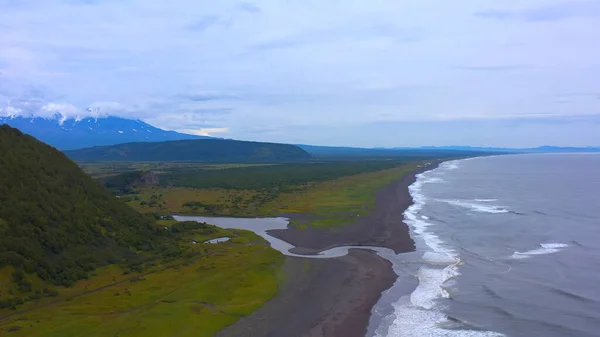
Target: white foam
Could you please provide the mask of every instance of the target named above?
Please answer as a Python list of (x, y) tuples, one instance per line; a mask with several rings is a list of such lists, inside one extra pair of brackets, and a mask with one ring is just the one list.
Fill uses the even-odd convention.
[(565, 248), (569, 247), (569, 245), (568, 244), (556, 243), (549, 243), (545, 244), (542, 244), (540, 245), (544, 248), (550, 249)]
[(475, 203), (470, 201), (458, 200), (438, 199), (437, 201), (444, 202), (448, 204), (469, 209), (476, 212), (485, 213), (497, 214), (504, 213), (508, 213), (509, 211), (501, 206), (497, 206), (486, 204), (481, 204)]
[(440, 168), (448, 170), (453, 170), (458, 168), (459, 166), (458, 161), (454, 160), (455, 161), (449, 161), (445, 162), (440, 165)]
[(457, 257), (455, 257), (450, 254), (443, 252), (445, 253), (433, 252), (425, 252), (422, 258), (424, 261), (430, 264), (438, 264), (445, 265), (457, 263), (460, 261)]
[(419, 283), (417, 287), (410, 296), (412, 305), (421, 308), (430, 310), (434, 308), (436, 300), (442, 297), (442, 294), (440, 286), (445, 280), (443, 270), (425, 267), (421, 267), (418, 273), (418, 277)]
[(403, 298), (394, 305), (395, 310), (395, 314), (389, 318), (394, 320), (388, 329), (378, 329), (375, 336), (380, 337), (455, 337), (499, 337), (504, 335), (495, 332), (471, 330), (447, 329), (442, 328), (443, 325), (448, 326), (452, 325), (447, 316), (439, 311), (425, 309), (411, 304), (409, 298)]
[(414, 203), (404, 212), (405, 219), (409, 225), (411, 225), (414, 233), (418, 235), (433, 252), (445, 256), (453, 261), (457, 258), (452, 251), (444, 247), (443, 242), (438, 236), (431, 232), (427, 231), (427, 229), (431, 224), (423, 220), (429, 220), (428, 216), (419, 216), (418, 213), (426, 203), (427, 199), (422, 193), (421, 190), (424, 181), (431, 179), (427, 176), (428, 172), (417, 175), (417, 181), (408, 187)]
[[(414, 291), (408, 296), (403, 297), (393, 304), (394, 313), (383, 319), (383, 323), (375, 331), (376, 337), (427, 336), (470, 336), (495, 337), (504, 335), (493, 332), (469, 330), (445, 329), (443, 325), (450, 326), (450, 322), (440, 306), (439, 301), (445, 298), (451, 298), (451, 293), (443, 286), (460, 274), (458, 270), (460, 259), (457, 252), (447, 247), (443, 241), (430, 229), (433, 224), (427, 221), (429, 217), (418, 214), (428, 200), (421, 190), (424, 183), (441, 181), (429, 176), (434, 170), (417, 175), (417, 181), (408, 188), (414, 202), (404, 213), (406, 223), (410, 225), (414, 235), (424, 241), (428, 249), (422, 256), (423, 265), (417, 273), (418, 285)], [(469, 205), (469, 208), (481, 211), (500, 212), (497, 208), (486, 205)], [(439, 169), (455, 169), (459, 166), (456, 161), (443, 163)]]
[(543, 255), (556, 253), (561, 251), (565, 248), (570, 247), (566, 244), (558, 243), (546, 243), (544, 244), (540, 244), (540, 248), (535, 249), (524, 252), (515, 252), (511, 257), (515, 259), (525, 259), (537, 255)]
[(476, 202), (494, 202), (498, 200), (499, 199), (475, 199)]
[(423, 180), (422, 183), (436, 183), (443, 182), (443, 179), (436, 177), (431, 177), (433, 178), (428, 178)]

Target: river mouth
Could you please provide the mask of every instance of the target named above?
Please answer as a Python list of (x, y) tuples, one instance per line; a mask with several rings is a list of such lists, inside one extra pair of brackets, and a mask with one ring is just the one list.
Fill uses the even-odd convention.
[(349, 249), (364, 249), (376, 252), (377, 254), (393, 263), (390, 258), (396, 255), (394, 251), (388, 248), (372, 246), (352, 246), (354, 245), (336, 247), (319, 252), (315, 254), (296, 254), (289, 251), (295, 248), (300, 248), (267, 233), (271, 230), (283, 230), (288, 229), (289, 219), (284, 217), (268, 218), (244, 218), (222, 217), (188, 216), (182, 216), (176, 215), (172, 217), (178, 221), (194, 221), (214, 225), (226, 229), (236, 229), (249, 230), (262, 237), (269, 242), (272, 248), (277, 250), (287, 256), (303, 258), (335, 258), (348, 255)]
[(310, 259), (327, 259), (338, 258), (348, 255), (350, 249), (359, 249), (372, 251), (391, 263), (396, 279), (392, 287), (384, 291), (380, 300), (371, 310), (371, 315), (368, 323), (366, 336), (377, 336), (376, 330), (382, 325), (384, 319), (393, 312), (393, 301), (391, 300), (410, 295), (418, 285), (418, 280), (415, 276), (415, 266), (419, 265), (421, 256), (418, 252), (396, 253), (392, 249), (374, 246), (361, 246), (353, 245), (336, 247), (321, 251), (315, 254), (297, 254), (289, 251), (298, 247), (271, 235), (267, 231), (274, 230), (284, 230), (288, 228), (289, 219), (284, 217), (270, 218), (243, 218), (221, 217), (189, 216), (173, 216), (176, 221), (195, 221), (209, 224), (226, 229), (239, 229), (252, 231), (269, 242), (272, 248), (277, 250), (286, 256)]

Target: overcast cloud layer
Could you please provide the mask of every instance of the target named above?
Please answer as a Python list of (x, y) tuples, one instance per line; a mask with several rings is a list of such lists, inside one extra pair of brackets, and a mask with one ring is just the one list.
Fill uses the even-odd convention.
[(387, 146), (444, 145), (456, 144), (505, 146), (564, 145), (600, 145), (600, 0), (464, 0), (460, 1), (424, 0), (302, 0), (238, 2), (234, 1), (83, 0), (0, 0), (0, 115), (29, 114), (50, 116), (57, 112), (70, 116), (101, 113), (140, 119), (166, 129), (240, 139), (332, 145)]

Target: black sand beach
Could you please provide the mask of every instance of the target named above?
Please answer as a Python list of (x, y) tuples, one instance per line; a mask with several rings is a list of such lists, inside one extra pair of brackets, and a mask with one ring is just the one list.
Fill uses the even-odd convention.
[[(365, 335), (371, 314), (371, 309), (385, 290), (391, 287), (397, 277), (388, 261), (370, 251), (354, 249), (347, 256), (329, 259), (307, 259), (288, 257), (283, 270), (285, 281), (278, 295), (250, 316), (244, 318), (221, 332), (216, 336), (292, 337), (296, 336), (323, 337), (361, 337)], [(333, 229), (315, 229), (301, 230), (293, 229), (268, 231), (270, 234), (296, 246), (294, 253), (314, 253), (338, 246), (351, 245), (365, 245), (386, 247), (392, 249), (397, 253), (414, 251), (415, 247), (407, 225), (403, 223), (403, 212), (413, 203), (408, 188), (415, 180), (417, 174), (435, 167), (431, 166), (406, 175), (400, 180), (381, 189), (376, 196), (377, 210), (354, 223)]]
[[(286, 230), (272, 230), (267, 233), (292, 244), (298, 248), (290, 250), (294, 253), (305, 254), (312, 254), (335, 247), (349, 245), (364, 245), (385, 247), (393, 250), (397, 253), (413, 251), (415, 248), (413, 240), (410, 238), (408, 226), (403, 223), (403, 212), (413, 203), (407, 187), (416, 181), (416, 175), (424, 170), (420, 170), (406, 175), (402, 179), (387, 186), (378, 191), (375, 198), (377, 207), (372, 213), (344, 226), (329, 228), (318, 228), (302, 229), (290, 228)], [(304, 215), (284, 214), (292, 219), (297, 216), (301, 217)]]
[(360, 337), (364, 336), (372, 308), (379, 298), (381, 291), (390, 288), (396, 278), (389, 262), (371, 252), (362, 250), (352, 250), (348, 256), (334, 259), (308, 259), (289, 257), (282, 269), (287, 280), (280, 291), (279, 295), (251, 315), (242, 319), (232, 326), (220, 332), (217, 336), (297, 337), (304, 336), (316, 337), (331, 336)]

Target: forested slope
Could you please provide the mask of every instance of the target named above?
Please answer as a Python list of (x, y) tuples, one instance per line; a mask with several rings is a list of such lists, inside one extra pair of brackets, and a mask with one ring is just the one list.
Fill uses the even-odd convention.
[[(0, 270), (13, 266), (13, 282), (18, 282), (20, 291), (25, 294), (31, 291), (31, 285), (23, 275), (35, 275), (47, 285), (70, 285), (75, 281), (86, 277), (88, 272), (102, 265), (136, 259), (140, 252), (154, 250), (161, 244), (159, 231), (151, 219), (136, 212), (113, 196), (99, 183), (87, 175), (61, 152), (7, 125), (1, 125), (0, 130)], [(0, 300), (7, 301), (13, 298), (0, 290)]]
[(229, 163), (242, 162), (246, 163), (261, 162), (298, 161), (310, 159), (311, 155), (295, 145), (215, 139), (201, 139), (195, 140), (170, 141), (151, 143), (129, 143), (117, 145), (95, 147), (64, 152), (72, 159), (78, 161), (194, 161), (212, 163)]

